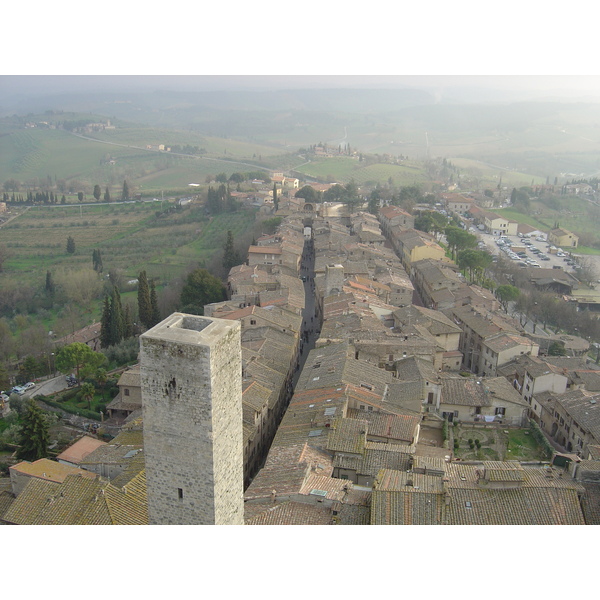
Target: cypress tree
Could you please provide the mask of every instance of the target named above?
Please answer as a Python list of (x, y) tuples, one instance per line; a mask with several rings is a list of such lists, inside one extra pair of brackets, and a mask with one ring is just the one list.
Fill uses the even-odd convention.
[(126, 183), (126, 179), (123, 184), (122, 199), (123, 200), (129, 200), (129, 190), (127, 182)]
[(110, 299), (107, 294), (104, 299), (103, 311), (101, 318), (101, 327), (100, 331), (101, 347), (105, 348), (111, 345), (110, 329), (111, 319), (111, 306)]
[(232, 267), (237, 265), (241, 263), (241, 258), (238, 252), (234, 248), (234, 244), (232, 231), (228, 229), (226, 242), (224, 247), (223, 266), (228, 272)]
[(99, 273), (103, 271), (102, 259), (100, 250), (93, 250), (92, 257), (93, 265), (93, 269)]
[(55, 290), (55, 285), (53, 281), (51, 272), (47, 270), (46, 276), (45, 289), (48, 294), (53, 294)]
[(152, 310), (150, 292), (147, 279), (146, 270), (139, 273), (138, 282), (138, 295), (137, 293), (139, 319), (142, 324), (149, 329), (152, 318)]
[(19, 448), (17, 452), (17, 457), (21, 460), (34, 461), (47, 456), (49, 441), (49, 426), (42, 411), (32, 398), (27, 403), (25, 412), (22, 418), (21, 429), (19, 439)]
[(131, 315), (130, 305), (126, 303), (124, 311), (124, 339), (127, 339), (133, 336), (133, 323)]
[(113, 290), (111, 300), (111, 310), (110, 327), (109, 326), (111, 346), (117, 344), (122, 341), (124, 334), (124, 319), (119, 290), (115, 287)]
[(153, 326), (159, 323), (161, 319), (160, 316), (160, 311), (158, 306), (157, 295), (155, 287), (154, 281), (151, 281), (150, 288), (151, 317), (151, 322), (150, 326)]
[(75, 245), (75, 241), (73, 237), (69, 236), (68, 237), (66, 247), (66, 249), (67, 253), (74, 254), (76, 249)]

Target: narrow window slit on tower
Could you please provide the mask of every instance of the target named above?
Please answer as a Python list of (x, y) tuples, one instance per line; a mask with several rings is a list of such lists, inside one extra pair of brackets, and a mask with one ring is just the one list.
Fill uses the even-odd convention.
[(182, 488), (178, 488), (178, 497), (181, 501), (183, 498), (183, 490)]

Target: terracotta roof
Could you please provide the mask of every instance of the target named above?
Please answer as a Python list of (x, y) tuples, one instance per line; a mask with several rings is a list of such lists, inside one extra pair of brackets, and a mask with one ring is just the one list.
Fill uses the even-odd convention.
[(69, 475), (62, 484), (53, 483), (33, 478), (5, 514), (4, 519), (10, 523), (28, 525), (105, 525), (148, 524), (147, 509), (147, 501), (145, 489), (145, 475), (141, 474), (137, 486), (133, 485), (125, 490), (119, 490), (106, 481), (99, 479), (91, 479), (77, 475)]
[(106, 445), (106, 442), (85, 435), (68, 448), (59, 454), (56, 458), (57, 462), (61, 460), (75, 464), (79, 464), (85, 457), (97, 448), (103, 445)]
[(357, 419), (342, 418), (336, 419), (329, 432), (327, 443), (327, 449), (333, 452), (341, 452), (357, 454), (362, 454), (366, 443), (366, 437), (368, 425), (367, 421), (363, 419)]
[(246, 520), (246, 525), (329, 525), (333, 524), (331, 508), (320, 504), (309, 504), (302, 502), (287, 501), (289, 502), (278, 503), (273, 505), (269, 508)]
[(25, 461), (11, 467), (10, 470), (24, 475), (57, 483), (63, 482), (68, 475), (73, 474), (79, 475), (83, 477), (94, 479), (97, 477), (96, 474), (51, 460), (43, 458), (32, 463)]

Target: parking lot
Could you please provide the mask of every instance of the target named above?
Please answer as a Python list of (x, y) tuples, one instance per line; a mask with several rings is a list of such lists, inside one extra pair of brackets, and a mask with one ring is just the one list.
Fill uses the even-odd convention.
[(500, 255), (522, 268), (553, 268), (560, 269), (573, 274), (576, 263), (568, 253), (551, 245), (542, 237), (498, 236), (480, 231), (471, 229), (470, 232), (475, 234), (485, 246), (488, 251), (494, 255)]

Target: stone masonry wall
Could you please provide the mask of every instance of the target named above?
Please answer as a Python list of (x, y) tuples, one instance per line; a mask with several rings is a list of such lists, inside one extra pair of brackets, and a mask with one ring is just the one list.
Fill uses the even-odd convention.
[(243, 524), (243, 464), (240, 324), (236, 321), (191, 316), (175, 313), (141, 336), (141, 374), (144, 429), (144, 448), (148, 496), (149, 521), (153, 524)]

